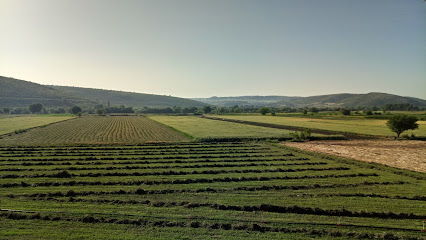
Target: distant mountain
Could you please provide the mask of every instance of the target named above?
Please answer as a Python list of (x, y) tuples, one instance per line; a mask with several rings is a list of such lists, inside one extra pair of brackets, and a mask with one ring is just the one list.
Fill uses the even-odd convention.
[(306, 97), (269, 96), (251, 96), (229, 97), (193, 98), (196, 100), (210, 104), (220, 106), (233, 106), (237, 105), (244, 106), (259, 106), (280, 107), (284, 107), (284, 106), (297, 108), (302, 107), (355, 107), (359, 106), (363, 107), (382, 106), (386, 104), (411, 104), (420, 107), (426, 107), (426, 100), (410, 97), (405, 97), (384, 93), (373, 93), (361, 94), (349, 94), (349, 93), (325, 95)]
[(87, 88), (60, 86), (51, 86), (10, 78), (0, 76), (0, 107), (27, 107), (31, 104), (37, 103), (41, 103), (46, 107), (69, 107), (74, 105), (78, 105), (84, 107), (100, 104), (106, 105), (109, 101), (112, 106), (124, 105), (128, 107), (140, 108), (144, 107), (157, 108), (163, 108), (176, 106), (181, 107), (200, 107), (208, 105), (225, 106), (265, 106), (282, 107), (286, 106), (295, 108), (304, 107), (355, 107), (359, 106), (363, 107), (380, 106), (387, 104), (403, 103), (421, 107), (426, 107), (426, 100), (383, 93), (351, 94), (347, 93), (305, 97), (271, 96), (250, 96), (228, 97), (220, 97), (185, 99), (176, 97), (120, 91)]
[(105, 104), (109, 101), (112, 106), (124, 105), (128, 107), (140, 108), (144, 107), (157, 108), (163, 108), (176, 106), (183, 107), (199, 107), (208, 105), (198, 101), (175, 97), (158, 95), (118, 91), (97, 89), (75, 87), (55, 86), (44, 85), (22, 80), (0, 76), (0, 107), (27, 107), (31, 104), (37, 103), (41, 103), (46, 107), (68, 107), (78, 105), (83, 107), (88, 106), (93, 106), (99, 104)]
[(79, 105), (83, 106), (96, 104), (97, 103), (88, 99), (75, 96), (47, 86), (27, 81), (4, 77), (0, 76), (0, 107), (27, 107), (31, 104), (38, 103), (42, 103), (46, 107), (69, 107), (75, 105)]
[(121, 105), (130, 106), (138, 108), (146, 107), (159, 108), (163, 108), (176, 106), (181, 107), (197, 107), (206, 106), (207, 104), (197, 101), (189, 99), (160, 95), (148, 94), (129, 92), (109, 90), (96, 89), (90, 88), (72, 87), (62, 86), (48, 86), (54, 89), (59, 90), (68, 94), (80, 97), (85, 97), (105, 105), (109, 101), (113, 105)]

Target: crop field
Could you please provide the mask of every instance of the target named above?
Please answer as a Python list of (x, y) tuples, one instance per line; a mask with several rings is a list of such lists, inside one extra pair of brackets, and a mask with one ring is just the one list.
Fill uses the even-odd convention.
[[(343, 119), (339, 120), (335, 119), (313, 118), (284, 117), (272, 116), (263, 116), (259, 115), (255, 116), (229, 115), (213, 115), (211, 116), (223, 118), (239, 120), (274, 124), (309, 128), (353, 133), (370, 135), (385, 136), (396, 136), (395, 133), (391, 132), (386, 125), (387, 120), (377, 119), (366, 119), (362, 118), (358, 119)], [(426, 137), (426, 121), (418, 121), (420, 129), (407, 131), (402, 134), (413, 134), (417, 136)]]
[(151, 238), (186, 239), (240, 239), (244, 238), (269, 239), (373, 239), (422, 239), (426, 236), (420, 231), (426, 215), (425, 174), (402, 170), (381, 165), (319, 155), (276, 144), (256, 142), (248, 143), (154, 143), (141, 145), (28, 147), (0, 147), (0, 197), (1, 201), (0, 232), (4, 239), (80, 239), (84, 237), (95, 239)]
[[(153, 115), (149, 117), (154, 120), (169, 126), (194, 138), (254, 138), (277, 137), (275, 138), (284, 137), (288, 137), (292, 131), (280, 129), (273, 129), (265, 127), (246, 125), (236, 123), (217, 121), (198, 117), (186, 116), (165, 116)], [(320, 134), (313, 134), (316, 136), (323, 136)]]
[(72, 119), (65, 122), (55, 124), (42, 128), (32, 129), (24, 133), (3, 137), (0, 141), (0, 145), (52, 145), (75, 144), (94, 144), (103, 143), (120, 144), (130, 144), (141, 143), (149, 141), (167, 141), (171, 142), (182, 141), (188, 141), (188, 138), (163, 125), (144, 117), (138, 116), (115, 116), (113, 117), (85, 117)]
[(60, 116), (62, 115), (57, 116), (53, 115), (47, 116), (15, 116), (3, 115), (0, 119), (0, 135), (11, 133), (15, 131), (18, 131), (26, 129), (45, 125), (66, 120), (73, 118), (73, 116)]

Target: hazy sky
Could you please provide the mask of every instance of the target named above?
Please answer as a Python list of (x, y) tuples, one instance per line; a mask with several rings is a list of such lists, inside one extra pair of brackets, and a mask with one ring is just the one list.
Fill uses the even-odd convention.
[(384, 92), (426, 99), (426, 3), (422, 0), (266, 0), (154, 0), (150, 1), (62, 0), (0, 0), (0, 75), (46, 84), (88, 87), (188, 97), (267, 95), (305, 96), (338, 93), (351, 93)]

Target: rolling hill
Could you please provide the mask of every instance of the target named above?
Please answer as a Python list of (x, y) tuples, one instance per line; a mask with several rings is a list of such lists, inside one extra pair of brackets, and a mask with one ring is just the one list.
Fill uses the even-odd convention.
[(141, 107), (162, 108), (177, 106), (182, 107), (199, 107), (207, 105), (201, 102), (182, 98), (167, 96), (119, 91), (96, 89), (75, 87), (55, 86), (44, 85), (22, 80), (0, 76), (0, 107), (27, 107), (31, 104), (37, 103), (41, 103), (46, 107), (69, 107), (75, 105), (84, 106), (93, 106), (99, 104), (105, 104), (109, 101), (112, 106), (124, 105), (128, 107), (143, 108)]
[(169, 96), (129, 92), (88, 88), (62, 86), (44, 85), (22, 80), (0, 76), (0, 107), (27, 107), (31, 104), (37, 103), (41, 103), (46, 107), (69, 107), (75, 105), (86, 107), (101, 104), (106, 105), (109, 101), (112, 106), (124, 105), (128, 107), (140, 108), (147, 107), (151, 108), (182, 107), (200, 107), (208, 105), (225, 106), (259, 106), (282, 107), (286, 106), (295, 108), (304, 107), (361, 107), (382, 106), (386, 104), (393, 104), (397, 103), (410, 104), (420, 107), (426, 107), (426, 100), (410, 97), (405, 97), (391, 94), (374, 92), (365, 94), (352, 94), (346, 93), (304, 97), (272, 96), (249, 96), (227, 97), (196, 98), (188, 99)]
[(44, 85), (22, 80), (0, 76), (0, 107), (27, 107), (31, 104), (38, 103), (42, 103), (46, 107), (69, 107), (75, 105), (79, 105), (83, 106), (96, 104), (96, 102), (84, 98), (78, 97)]
[(373, 93), (361, 94), (351, 94), (347, 93), (339, 94), (322, 95), (318, 96), (302, 97), (274, 96), (251, 96), (229, 97), (193, 98), (196, 100), (210, 104), (220, 106), (233, 106), (237, 105), (244, 106), (259, 106), (280, 107), (284, 107), (284, 106), (297, 108), (302, 107), (355, 107), (359, 106), (363, 107), (382, 106), (386, 104), (411, 104), (420, 107), (426, 107), (426, 100), (410, 97), (404, 97), (392, 94), (372, 92)]
[(121, 105), (130, 106), (138, 108), (146, 107), (159, 108), (163, 108), (176, 106), (181, 107), (199, 107), (207, 105), (207, 104), (197, 101), (188, 99), (169, 96), (139, 93), (119, 91), (111, 90), (107, 90), (88, 88), (75, 87), (59, 86), (48, 86), (54, 89), (59, 90), (65, 93), (73, 95), (79, 97), (85, 97), (105, 105), (109, 101), (113, 105)]

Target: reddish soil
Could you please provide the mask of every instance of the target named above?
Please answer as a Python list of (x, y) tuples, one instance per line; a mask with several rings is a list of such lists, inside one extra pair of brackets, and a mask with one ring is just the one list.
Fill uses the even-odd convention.
[(282, 143), (285, 145), (298, 148), (305, 150), (324, 153), (337, 156), (354, 159), (367, 162), (374, 162), (394, 167), (426, 173), (426, 141), (407, 141), (385, 140), (352, 140), (350, 141), (326, 141), (296, 142), (288, 142)]

